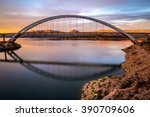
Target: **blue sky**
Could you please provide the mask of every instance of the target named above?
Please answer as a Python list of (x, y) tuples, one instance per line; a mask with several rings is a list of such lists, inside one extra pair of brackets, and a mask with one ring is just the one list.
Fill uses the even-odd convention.
[(0, 3), (0, 32), (12, 31), (12, 30), (16, 31), (33, 22), (42, 18), (46, 18), (47, 17), (56, 15), (69, 14), (84, 15), (93, 17), (98, 18), (102, 20), (104, 20), (115, 25), (124, 25), (123, 29), (124, 28), (139, 29), (149, 29), (150, 25), (150, 0), (1, 0)]

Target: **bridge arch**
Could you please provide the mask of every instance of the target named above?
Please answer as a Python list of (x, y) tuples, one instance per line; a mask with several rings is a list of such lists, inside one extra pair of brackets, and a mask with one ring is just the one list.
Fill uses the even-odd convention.
[(130, 35), (124, 31), (111, 24), (101, 20), (86, 16), (76, 15), (57, 15), (59, 16), (54, 16), (42, 19), (31, 24), (22, 29), (11, 38), (8, 40), (8, 44), (10, 42), (15, 42), (18, 37), (19, 37), (24, 33), (34, 27), (45, 22), (57, 19), (64, 18), (77, 18), (90, 20), (104, 25), (107, 26), (123, 35), (131, 40), (132, 43), (136, 44), (136, 41), (134, 40), (137, 40)]
[[(34, 63), (34, 60), (30, 61), (27, 61), (22, 58), (16, 53), (12, 50), (13, 51), (7, 51), (7, 54), (15, 61), (13, 62), (17, 62), (19, 63), (24, 67), (28, 69), (33, 72), (43, 76), (49, 78), (56, 80), (74, 81), (85, 81), (94, 79), (98, 77), (102, 77), (114, 72), (120, 69), (120, 65), (122, 64), (101, 64), (97, 65), (85, 63), (79, 63), (79, 64), (66, 62), (62, 63), (52, 62), (48, 62), (47, 60), (46, 65), (56, 65), (60, 66), (58, 65), (71, 66), (76, 66), (78, 70), (80, 66), (81, 67), (85, 68), (85, 67), (89, 69), (91, 67), (109, 67), (108, 69), (92, 73), (88, 72), (85, 73), (87, 73), (86, 75), (76, 76), (74, 75), (78, 73), (76, 73), (73, 75), (66, 76), (62, 74), (58, 74), (52, 71), (48, 71), (40, 68), (35, 65), (38, 64), (42, 65), (42, 62), (38, 61), (40, 62), (36, 61)], [(75, 71), (77, 71), (76, 69)]]

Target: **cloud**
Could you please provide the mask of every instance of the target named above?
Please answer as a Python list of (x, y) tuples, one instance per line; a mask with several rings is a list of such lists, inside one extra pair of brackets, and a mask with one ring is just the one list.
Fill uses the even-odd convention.
[(147, 13), (143, 13), (129, 14), (119, 14), (105, 15), (100, 15), (99, 18), (102, 17), (104, 19), (113, 21), (120, 20), (131, 21), (135, 20), (140, 19), (150, 20), (150, 12), (145, 12)]
[(18, 27), (20, 28), (25, 26), (33, 22), (42, 18), (48, 17), (50, 16), (68, 14), (73, 14), (84, 15), (101, 19), (105, 21), (116, 23), (117, 22), (134, 22), (134, 21), (143, 19), (142, 21), (146, 23), (149, 23), (150, 17), (150, 0), (27, 0), (1, 0), (0, 3), (0, 28), (6, 29), (10, 30), (10, 27)]

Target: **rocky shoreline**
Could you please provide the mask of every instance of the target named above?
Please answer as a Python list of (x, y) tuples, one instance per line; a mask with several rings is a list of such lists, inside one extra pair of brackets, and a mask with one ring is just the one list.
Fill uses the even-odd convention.
[(10, 50), (16, 50), (20, 48), (22, 46), (20, 44), (14, 43), (9, 43), (6, 47), (6, 43), (8, 42), (0, 41), (0, 52), (2, 52)]
[(121, 99), (130, 100), (138, 100), (136, 99), (143, 100), (150, 99), (150, 42), (146, 41), (148, 42), (142, 42), (136, 45), (132, 45), (129, 47), (122, 50), (126, 53), (125, 56), (125, 61), (122, 65), (123, 70), (125, 71), (125, 75), (123, 76), (109, 76), (88, 82), (83, 86), (82, 91), (81, 99), (86, 100), (110, 100), (123, 100)]

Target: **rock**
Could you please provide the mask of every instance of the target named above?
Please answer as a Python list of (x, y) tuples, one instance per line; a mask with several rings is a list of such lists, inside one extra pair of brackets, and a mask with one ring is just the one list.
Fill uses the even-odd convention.
[(22, 46), (20, 44), (14, 43), (8, 43), (7, 47), (6, 44), (6, 42), (1, 41), (0, 44), (0, 52), (12, 50), (16, 50), (20, 48)]
[(122, 65), (123, 70), (124, 68), (125, 74), (124, 76), (112, 76), (106, 77), (96, 80), (91, 81), (87, 83), (84, 85), (82, 90), (83, 92), (81, 96), (81, 99), (102, 99), (106, 100), (110, 99), (114, 100), (123, 99), (128, 99), (126, 100), (133, 99), (139, 99), (141, 100), (148, 99), (149, 101), (150, 97), (150, 43), (148, 42), (141, 42), (141, 43), (137, 45), (133, 45), (127, 48), (126, 48), (122, 50), (126, 53), (125, 56), (125, 61)]
[(82, 99), (102, 99), (106, 96), (116, 88), (116, 84), (118, 84), (122, 78), (122, 77), (117, 76), (119, 77), (115, 78), (117, 77), (108, 76), (110, 77), (105, 77), (100, 79), (91, 81), (85, 84), (82, 90), (83, 90), (82, 97)]

